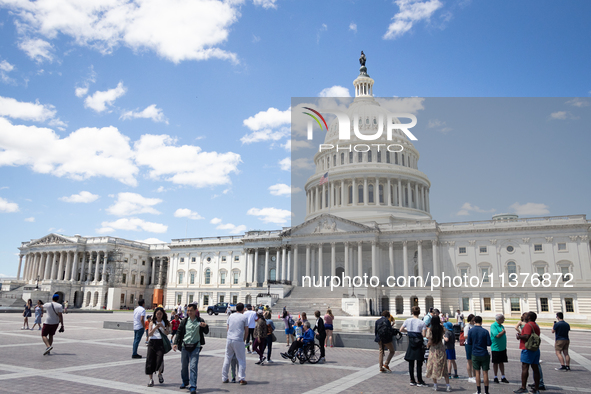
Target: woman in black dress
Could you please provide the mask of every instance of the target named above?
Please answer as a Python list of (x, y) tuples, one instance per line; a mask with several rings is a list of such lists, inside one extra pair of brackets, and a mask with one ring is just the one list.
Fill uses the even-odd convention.
[(153, 373), (158, 372), (159, 381), (161, 384), (165, 381), (162, 375), (164, 368), (163, 359), (164, 353), (163, 337), (169, 335), (170, 331), (170, 325), (166, 313), (162, 307), (157, 307), (154, 313), (152, 321), (150, 324), (148, 334), (150, 338), (148, 346), (146, 361), (145, 372), (150, 378), (148, 385), (148, 387), (153, 387), (154, 383), (153, 378)]
[(26, 304), (23, 313), (24, 320), (23, 327), (22, 326), (21, 330), (27, 329), (28, 330), (29, 329), (28, 318), (31, 317), (32, 313), (31, 314), (32, 304), (32, 300), (30, 299), (29, 298)]

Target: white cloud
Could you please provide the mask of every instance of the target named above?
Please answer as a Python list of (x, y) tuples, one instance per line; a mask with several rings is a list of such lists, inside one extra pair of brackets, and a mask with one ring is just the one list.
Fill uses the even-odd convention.
[(349, 89), (346, 88), (338, 85), (331, 86), (333, 87), (323, 89), (319, 94), (319, 97), (351, 97), (350, 94)]
[(182, 208), (180, 208), (175, 211), (174, 216), (180, 218), (186, 217), (187, 218), (194, 220), (204, 219), (204, 217), (200, 216), (198, 213), (186, 208), (180, 209)]
[(40, 104), (37, 100), (35, 103), (27, 102), (20, 102), (13, 98), (5, 97), (0, 96), (0, 116), (9, 117), (15, 119), (19, 119), (27, 121), (44, 122), (49, 120), (51, 125), (60, 126), (65, 126), (65, 123), (55, 117), (56, 113), (55, 106), (48, 104)]
[(134, 119), (139, 118), (150, 119), (155, 122), (164, 122), (168, 124), (167, 120), (164, 116), (162, 109), (156, 107), (156, 104), (152, 104), (143, 110), (139, 112), (135, 111), (128, 111), (123, 113), (120, 118), (124, 120), (129, 119)]
[(58, 199), (64, 202), (73, 203), (90, 203), (96, 201), (99, 197), (99, 195), (96, 195), (91, 193), (87, 191), (82, 191), (78, 194), (74, 194), (68, 197), (67, 196), (61, 197)]
[(29, 222), (35, 222), (35, 218), (33, 217), (28, 217), (30, 218), (25, 218), (24, 221)]
[(559, 111), (551, 113), (550, 118), (550, 119), (555, 120), (564, 120), (569, 119), (573, 120), (579, 118), (566, 111)]
[[(237, 56), (233, 53), (220, 49), (219, 45), (227, 41), (231, 27), (240, 17), (241, 0), (226, 1), (216, 0), (138, 0), (124, 1), (120, 0), (98, 1), (60, 0), (62, 1), (9, 1), (8, 6), (13, 12), (18, 31), (24, 40), (19, 46), (31, 57), (38, 60), (51, 59), (51, 44), (39, 38), (29, 39), (28, 36), (37, 36), (52, 40), (62, 36), (71, 37), (74, 44), (95, 49), (104, 54), (110, 53), (119, 46), (124, 45), (139, 53), (149, 49), (161, 57), (175, 63), (185, 60), (205, 60), (211, 58), (227, 59), (237, 63)], [(260, 5), (267, 8), (274, 7), (275, 0), (257, 0)]]
[(314, 165), (312, 161), (307, 158), (299, 158), (293, 161), (288, 157), (279, 162), (280, 169), (286, 171), (304, 169), (313, 169)]
[(28, 57), (34, 60), (39, 63), (41, 63), (46, 60), (52, 62), (54, 58), (53, 54), (51, 53), (52, 45), (48, 42), (44, 40), (40, 39), (33, 39), (25, 38), (19, 42), (18, 47), (26, 53)]
[(288, 157), (280, 161), (279, 162), (279, 163), (281, 170), (288, 171), (292, 170), (291, 169), (291, 159), (292, 158)]
[(356, 23), (352, 22), (351, 22), (349, 26), (349, 30), (353, 31), (353, 32), (357, 33), (357, 27)]
[(285, 137), (285, 136), (289, 136), (290, 132), (289, 128), (283, 126), (280, 130), (274, 131), (270, 129), (266, 129), (255, 131), (249, 134), (245, 135), (240, 139), (243, 144), (247, 144), (264, 141), (277, 141)]
[(96, 230), (99, 234), (111, 233), (116, 230), (135, 231), (143, 231), (157, 233), (163, 233), (167, 231), (168, 226), (161, 224), (152, 222), (148, 222), (138, 218), (123, 218), (112, 222), (108, 222), (106, 221), (101, 223), (102, 227)]
[(97, 74), (94, 70), (94, 66), (92, 64), (89, 68), (89, 73), (87, 77), (84, 81), (82, 85), (83, 86), (77, 86), (75, 89), (75, 95), (80, 98), (81, 98), (87, 94), (89, 89), (89, 85), (95, 82), (96, 82), (96, 78)]
[(162, 244), (167, 243), (167, 242), (159, 240), (159, 239), (153, 237), (142, 240), (136, 240), (136, 242), (140, 242), (148, 244)]
[(97, 91), (92, 95), (90, 95), (85, 98), (84, 105), (86, 108), (90, 108), (99, 113), (104, 111), (107, 109), (107, 105), (112, 106), (113, 102), (118, 98), (122, 96), (126, 93), (127, 89), (128, 88), (124, 87), (122, 82), (119, 82), (115, 88), (104, 91)]
[(518, 215), (529, 216), (542, 215), (546, 215), (550, 213), (547, 205), (540, 203), (533, 203), (529, 202), (525, 204), (520, 204), (516, 202), (509, 207)]
[(276, 0), (253, 0), (254, 5), (259, 6), (261, 6), (266, 9), (272, 8), (275, 9), (277, 8), (276, 2), (278, 1)]
[(218, 224), (222, 222), (222, 219), (218, 218), (214, 218), (210, 220), (210, 223), (213, 224)]
[[(137, 184), (135, 176), (139, 170), (133, 162), (133, 152), (129, 145), (129, 138), (121, 134), (115, 127), (95, 128), (82, 128), (61, 139), (52, 129), (33, 126), (13, 125), (6, 119), (0, 117), (0, 166), (29, 166), (34, 172), (53, 175), (60, 177), (64, 176), (77, 180), (82, 180), (97, 176), (102, 176), (115, 179), (125, 184), (133, 186)], [(24, 134), (28, 138), (21, 138)]]
[(292, 138), (286, 141), (286, 143), (281, 145), (284, 148), (288, 151), (294, 151), (299, 149), (312, 148), (310, 141), (304, 140), (295, 140)]
[(81, 98), (85, 96), (88, 92), (89, 88), (87, 87), (78, 87), (76, 88), (75, 89), (75, 93), (76, 97)]
[(0, 198), (0, 212), (10, 213), (13, 212), (18, 212), (19, 210), (18, 204), (16, 203), (9, 202), (9, 201), (1, 197)]
[(446, 126), (446, 122), (436, 119), (434, 120), (429, 120), (427, 127), (428, 128), (434, 128), (438, 131), (444, 134), (448, 133), (448, 132), (454, 130), (450, 127)]
[(162, 186), (160, 186), (156, 191), (160, 193), (166, 191), (166, 189)]
[(586, 100), (579, 98), (573, 98), (573, 99), (566, 102), (566, 104), (581, 108), (584, 107), (591, 106), (591, 101)]
[(423, 103), (425, 99), (424, 98), (412, 97), (402, 98), (394, 97), (392, 98), (378, 98), (376, 99), (380, 104), (391, 112), (398, 113), (402, 112), (415, 114), (419, 111), (424, 109)]
[(290, 187), (289, 185), (285, 184), (276, 184), (271, 186), (267, 189), (269, 190), (271, 195), (279, 196), (288, 195), (294, 194), (301, 191), (301, 188), (297, 187)]
[(457, 212), (456, 216), (465, 216), (470, 215), (471, 212), (486, 213), (491, 213), (495, 211), (495, 209), (485, 210), (484, 210), (467, 202), (462, 205), (461, 210)]
[(223, 153), (211, 152), (203, 152), (200, 147), (188, 145), (174, 146), (176, 141), (167, 135), (142, 135), (134, 145), (135, 150), (136, 164), (150, 166), (149, 177), (158, 180), (162, 178), (173, 183), (193, 186), (198, 188), (212, 186), (231, 184), (229, 174), (239, 172), (237, 167), (241, 160), (240, 155), (232, 152)]
[(228, 231), (229, 234), (237, 234), (244, 233), (247, 229), (248, 228), (244, 225), (237, 225), (239, 226), (229, 223), (225, 224), (221, 224), (216, 227), (216, 229), (220, 230), (224, 230)]
[(0, 63), (0, 79), (1, 79), (3, 83), (15, 83), (14, 79), (13, 79), (8, 76), (8, 73), (14, 70), (15, 66), (11, 64), (7, 61), (3, 59)]
[(290, 124), (291, 120), (291, 108), (289, 108), (285, 111), (281, 111), (275, 108), (271, 107), (268, 110), (259, 112), (255, 115), (243, 121), (243, 124), (253, 131), (255, 131), (266, 128), (275, 128), (283, 125)]
[(434, 12), (443, 6), (442, 2), (438, 0), (430, 0), (426, 1), (416, 0), (396, 0), (395, 3), (399, 8), (399, 12), (394, 15), (387, 31), (382, 38), (387, 39), (395, 39), (401, 36), (410, 30), (414, 23), (424, 20), (429, 21)]
[(282, 209), (272, 208), (261, 208), (263, 209), (256, 208), (252, 208), (247, 211), (247, 214), (259, 217), (263, 222), (267, 223), (284, 224), (290, 221), (292, 214), (290, 211)]
[(128, 192), (118, 193), (117, 199), (114, 204), (105, 210), (110, 214), (120, 216), (124, 216), (135, 215), (144, 213), (157, 214), (161, 213), (152, 207), (164, 201), (158, 198), (147, 198), (140, 195), (140, 194)]
[(323, 23), (320, 28), (317, 32), (317, 43), (319, 43), (321, 36), (323, 32), (328, 30), (328, 29), (327, 25)]

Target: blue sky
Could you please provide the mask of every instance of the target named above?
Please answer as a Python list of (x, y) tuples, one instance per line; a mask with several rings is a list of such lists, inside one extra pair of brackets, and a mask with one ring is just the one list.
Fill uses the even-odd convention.
[[(525, 121), (518, 136), (503, 129), (503, 117), (490, 117), (486, 127), (459, 125), (427, 128), (416, 145), (422, 155), (418, 166), (432, 179), (431, 206), (433, 217), (440, 222), (489, 219), (491, 214), (530, 204), (522, 214), (558, 215), (588, 213), (588, 131), (591, 89), (590, 3), (585, 1), (463, 2), (440, 1), (215, 1), (50, 1), (0, 0), (0, 275), (15, 275), (19, 242), (40, 237), (52, 231), (72, 235), (113, 235), (135, 240), (159, 240), (240, 233), (247, 229), (274, 229), (290, 224), (290, 168), (286, 165), (290, 98), (353, 93), (352, 82), (358, 72), (358, 53), (364, 49), (376, 96), (467, 97), (562, 97), (540, 105), (538, 123), (545, 126), (543, 133)], [(442, 155), (441, 146), (457, 149)], [(494, 133), (493, 120), (504, 132)]]

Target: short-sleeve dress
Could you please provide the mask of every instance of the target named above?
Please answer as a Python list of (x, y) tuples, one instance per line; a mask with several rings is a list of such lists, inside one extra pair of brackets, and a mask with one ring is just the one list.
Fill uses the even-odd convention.
[[(441, 341), (436, 344), (431, 344), (429, 351), (429, 355), (427, 363), (426, 374), (426, 378), (440, 379), (448, 375), (446, 357), (445, 345)], [(431, 340), (432, 334), (431, 328), (427, 329), (426, 337)]]

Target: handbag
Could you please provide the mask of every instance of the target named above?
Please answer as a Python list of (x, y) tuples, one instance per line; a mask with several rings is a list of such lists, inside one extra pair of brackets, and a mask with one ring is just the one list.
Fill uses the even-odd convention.
[(168, 338), (160, 328), (159, 327), (159, 332), (160, 332), (163, 343), (164, 354), (166, 354), (172, 350), (172, 346), (170, 341)]
[(277, 338), (274, 333), (271, 333), (271, 338), (272, 342), (276, 342), (277, 340)]

